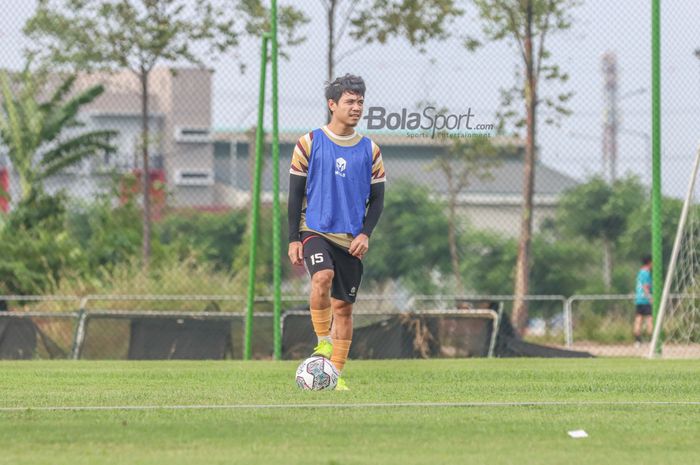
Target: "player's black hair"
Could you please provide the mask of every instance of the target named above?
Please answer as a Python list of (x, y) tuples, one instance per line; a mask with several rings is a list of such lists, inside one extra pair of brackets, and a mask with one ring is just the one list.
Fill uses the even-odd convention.
[(325, 92), (326, 100), (332, 100), (338, 103), (342, 95), (346, 92), (363, 96), (364, 97), (366, 88), (364, 81), (361, 77), (349, 74), (337, 78), (332, 82), (326, 84)]
[(641, 262), (643, 265), (647, 265), (651, 263), (652, 261), (652, 257), (649, 255), (645, 255), (641, 258)]

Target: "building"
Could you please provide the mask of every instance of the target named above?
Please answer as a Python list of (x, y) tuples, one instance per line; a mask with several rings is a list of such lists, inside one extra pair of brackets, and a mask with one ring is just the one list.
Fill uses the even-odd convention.
[[(175, 208), (223, 209), (245, 207), (251, 198), (255, 133), (252, 129), (212, 130), (212, 70), (196, 68), (157, 68), (150, 75), (149, 86), (150, 178), (164, 182), (167, 195), (162, 201)], [(76, 83), (77, 91), (102, 82), (106, 88), (106, 92), (84, 109), (80, 116), (89, 129), (112, 129), (120, 131), (113, 142), (118, 151), (88, 160), (81, 166), (47, 180), (47, 191), (66, 190), (72, 196), (89, 199), (112, 188), (112, 173), (139, 173), (142, 167), (141, 140), (142, 123), (139, 79), (128, 70), (119, 73), (82, 75)], [(502, 148), (499, 164), (491, 170), (491, 177), (486, 180), (475, 179), (457, 196), (460, 217), (473, 227), (515, 236), (519, 233), (522, 196), (524, 146), (517, 140), (496, 139), (493, 143)], [(385, 132), (370, 134), (382, 149), (390, 185), (400, 179), (429, 187), (438, 197), (446, 198), (447, 191), (444, 173), (432, 168), (435, 157), (447, 142), (428, 138), (410, 137)], [(540, 163), (536, 170), (534, 225), (536, 230), (544, 219), (553, 216), (561, 192), (576, 185), (577, 181)], [(294, 144), (307, 129), (281, 131), (280, 137), (280, 187), (283, 194), (287, 192), (289, 162)], [(265, 169), (262, 182), (263, 201), (271, 201), (272, 178), (270, 169)], [(18, 184), (9, 179), (11, 197)], [(269, 136), (265, 160), (269, 164)]]
[[(152, 179), (165, 183), (169, 204), (182, 207), (205, 207), (218, 204), (214, 195), (213, 148), (211, 137), (211, 70), (195, 68), (156, 68), (151, 72), (149, 82), (149, 165)], [(130, 70), (112, 74), (100, 73), (79, 76), (74, 91), (78, 92), (96, 84), (104, 84), (106, 91), (80, 112), (80, 119), (89, 130), (111, 129), (119, 132), (112, 142), (117, 148), (116, 153), (102, 154), (47, 180), (45, 186), (48, 192), (64, 190), (71, 196), (88, 200), (112, 187), (112, 174), (140, 173), (142, 169), (142, 104), (140, 96), (140, 82)], [(11, 198), (17, 198), (18, 183), (9, 179)]]
[[(500, 162), (491, 169), (491, 176), (484, 180), (473, 179), (458, 197), (458, 212), (463, 220), (474, 228), (490, 230), (514, 237), (519, 234), (522, 203), (523, 165), (524, 146), (517, 140), (496, 138), (493, 143), (504, 148), (499, 156)], [(443, 173), (433, 168), (436, 153), (442, 149), (445, 143), (432, 139), (416, 138), (386, 134), (371, 134), (371, 138), (380, 145), (387, 173), (388, 188), (395, 182), (402, 179), (427, 187), (443, 200), (448, 197), (447, 184)], [(249, 202), (252, 187), (253, 159), (250, 155), (254, 146), (254, 132), (239, 130), (218, 130), (213, 133), (215, 161), (215, 176), (217, 192), (227, 205), (244, 206)], [(544, 220), (554, 216), (559, 196), (566, 190), (578, 184), (576, 180), (540, 163), (536, 166), (533, 227), (536, 231)], [(309, 129), (301, 129), (296, 131), (282, 131), (280, 135), (280, 190), (285, 196), (288, 189), (290, 157), (298, 137)], [(262, 181), (262, 201), (271, 201), (272, 181), (271, 170), (264, 169)], [(270, 162), (268, 137), (266, 163)]]

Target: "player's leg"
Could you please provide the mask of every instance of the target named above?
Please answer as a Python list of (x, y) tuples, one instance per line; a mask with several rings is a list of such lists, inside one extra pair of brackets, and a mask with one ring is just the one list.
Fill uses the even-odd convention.
[(311, 235), (307, 237), (302, 237), (304, 245), (304, 263), (311, 277), (311, 288), (309, 301), (312, 324), (318, 339), (313, 355), (320, 355), (330, 359), (332, 351), (332, 342), (330, 332), (332, 317), (332, 311), (330, 299), (330, 292), (334, 276), (332, 256), (324, 239), (318, 236)]
[(363, 266), (361, 260), (352, 256), (344, 250), (335, 247), (332, 251), (335, 265), (335, 276), (333, 282), (331, 294), (331, 301), (334, 317), (332, 332), (333, 338), (333, 351), (331, 360), (341, 374), (336, 390), (348, 390), (347, 386), (342, 375), (342, 371), (346, 363), (352, 341), (353, 327), (352, 310), (361, 282), (363, 271)]
[(635, 344), (638, 345), (641, 343), (641, 331), (642, 319), (642, 315), (637, 311), (635, 315), (633, 331), (633, 333), (635, 340)]
[(330, 296), (330, 291), (334, 275), (333, 270), (324, 269), (316, 271), (311, 278), (310, 308), (312, 323), (315, 332), (318, 338), (318, 342), (325, 341), (331, 342), (331, 336), (330, 332), (332, 319), (332, 312)]
[(648, 334), (650, 337), (653, 333), (653, 319), (652, 315), (647, 315), (645, 318), (647, 335)]
[(332, 337), (334, 342), (331, 360), (340, 373), (342, 371), (347, 360), (352, 340), (353, 328), (352, 311), (353, 303), (347, 302), (333, 298), (331, 301), (334, 318), (332, 332)]

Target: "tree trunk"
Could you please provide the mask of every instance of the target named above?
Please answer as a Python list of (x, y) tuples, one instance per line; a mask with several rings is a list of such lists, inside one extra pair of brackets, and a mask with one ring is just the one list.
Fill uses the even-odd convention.
[[(335, 49), (334, 32), (335, 18), (336, 0), (330, 0), (330, 4), (327, 11), (328, 33), (327, 65), (328, 79), (329, 83), (333, 81), (335, 72), (334, 67), (334, 55)], [(327, 123), (330, 123), (331, 119), (331, 114), (326, 105), (326, 111)]]
[(613, 259), (613, 246), (612, 241), (604, 237), (603, 240), (603, 279), (606, 292), (610, 291), (612, 287)]
[(445, 173), (447, 178), (449, 197), (448, 233), (448, 240), (455, 286), (455, 294), (463, 294), (464, 292), (462, 286), (461, 273), (460, 269), (457, 243), (456, 220), (456, 213), (457, 193), (453, 185), (453, 180), (450, 172), (449, 171)]
[(335, 49), (334, 32), (336, 0), (330, 0), (330, 4), (327, 11), (328, 15), (327, 17), (328, 27), (328, 39), (327, 60), (328, 82), (332, 82), (334, 78), (334, 47)]
[(142, 156), (143, 166), (142, 175), (143, 209), (143, 269), (148, 271), (151, 252), (151, 218), (150, 185), (149, 152), (149, 109), (148, 82), (149, 72), (142, 68), (140, 74), (142, 93), (141, 97), (142, 101)]
[(533, 203), (535, 175), (535, 155), (536, 141), (535, 137), (536, 109), (536, 98), (537, 84), (534, 69), (532, 37), (532, 2), (528, 1), (527, 6), (524, 45), (526, 64), (525, 92), (526, 96), (527, 126), (526, 149), (524, 167), (523, 200), (520, 234), (516, 266), (514, 291), (515, 297), (511, 319), (513, 326), (520, 334), (524, 333), (528, 317), (527, 301), (523, 297), (529, 293), (529, 274), (532, 227)]

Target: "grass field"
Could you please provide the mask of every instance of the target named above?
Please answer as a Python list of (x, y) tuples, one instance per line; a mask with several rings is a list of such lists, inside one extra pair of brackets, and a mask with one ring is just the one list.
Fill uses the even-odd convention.
[[(294, 384), (295, 362), (0, 362), (0, 464), (269, 464), (675, 464), (700, 464), (700, 361), (592, 360), (465, 360), (351, 361), (345, 372), (352, 392), (300, 392)], [(566, 431), (584, 429), (590, 437), (571, 440)], [(51, 407), (135, 407), (107, 409), (55, 410)], [(172, 408), (176, 406), (199, 406), (204, 408)]]

